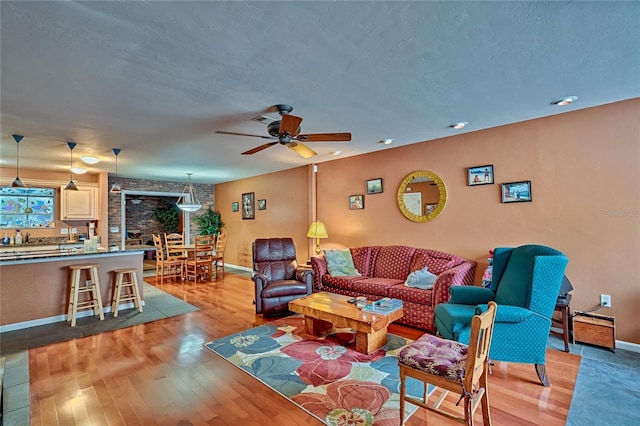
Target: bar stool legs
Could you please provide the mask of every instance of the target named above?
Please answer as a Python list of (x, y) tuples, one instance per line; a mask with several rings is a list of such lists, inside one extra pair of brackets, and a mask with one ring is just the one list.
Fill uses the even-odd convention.
[[(137, 279), (136, 268), (130, 268), (128, 269), (120, 269), (112, 271), (116, 274), (116, 281), (111, 309), (114, 317), (118, 317), (119, 303), (126, 301), (133, 301), (136, 308), (138, 308), (139, 312), (143, 312)], [(129, 288), (129, 293), (121, 294), (123, 290)]]
[[(72, 265), (68, 267), (71, 271), (71, 285), (69, 297), (69, 302), (67, 316), (66, 320), (71, 322), (72, 327), (76, 326), (77, 314), (78, 310), (93, 309), (95, 314), (99, 316), (100, 320), (104, 320), (104, 315), (97, 270), (100, 264), (93, 264), (89, 265)], [(90, 284), (88, 285), (82, 285), (81, 280), (81, 271), (88, 271)], [(90, 293), (91, 300), (79, 301), (79, 293)]]

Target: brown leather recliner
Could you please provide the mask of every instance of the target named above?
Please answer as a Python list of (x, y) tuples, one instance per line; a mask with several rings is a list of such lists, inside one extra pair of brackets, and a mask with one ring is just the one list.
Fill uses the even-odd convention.
[(288, 302), (312, 293), (313, 271), (309, 268), (302, 268), (297, 265), (295, 245), (292, 238), (256, 239), (252, 244), (253, 262), (253, 273), (252, 278), (255, 283), (255, 296), (256, 314), (262, 314), (268, 316), (288, 313)]

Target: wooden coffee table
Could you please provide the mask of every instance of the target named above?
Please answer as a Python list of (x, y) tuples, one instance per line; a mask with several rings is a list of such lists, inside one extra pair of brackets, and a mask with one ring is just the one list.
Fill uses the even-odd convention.
[(355, 305), (347, 302), (352, 297), (326, 292), (319, 292), (289, 302), (289, 310), (305, 315), (305, 324), (307, 333), (317, 336), (325, 335), (333, 328), (351, 328), (356, 334), (356, 351), (363, 353), (370, 354), (386, 344), (387, 340), (387, 328), (389, 324), (403, 316), (403, 310), (399, 309), (388, 314), (369, 312), (358, 309)]

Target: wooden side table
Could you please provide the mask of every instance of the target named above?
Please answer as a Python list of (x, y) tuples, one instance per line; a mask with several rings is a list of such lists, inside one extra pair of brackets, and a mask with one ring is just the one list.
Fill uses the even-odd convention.
[(560, 312), (560, 319), (552, 318), (552, 327), (555, 325), (563, 331), (559, 331), (551, 330), (551, 334), (558, 336), (563, 338), (564, 346), (565, 347), (564, 351), (569, 353), (569, 319), (570, 305), (571, 295), (567, 293), (566, 301), (557, 301), (554, 312)]

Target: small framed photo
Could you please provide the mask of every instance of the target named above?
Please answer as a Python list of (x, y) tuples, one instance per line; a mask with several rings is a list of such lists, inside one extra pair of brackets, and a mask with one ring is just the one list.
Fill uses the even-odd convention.
[(254, 192), (246, 193), (242, 194), (242, 219), (255, 219), (255, 203)]
[(358, 195), (350, 195), (349, 198), (349, 208), (352, 210), (360, 209), (364, 209), (364, 195), (360, 194)]
[(237, 202), (232, 202), (232, 212), (238, 212), (239, 210), (239, 203)]
[(258, 202), (257, 206), (258, 210), (266, 210), (266, 206), (267, 202), (266, 199), (259, 199)]
[(494, 172), (493, 165), (487, 165), (483, 166), (472, 167), (468, 168), (468, 186), (472, 186), (488, 184), (494, 184)]
[(382, 193), (383, 191), (382, 178), (377, 178), (375, 179), (367, 180), (367, 194), (375, 194)]
[(502, 203), (525, 202), (532, 202), (531, 181), (519, 181), (521, 182), (502, 183)]

